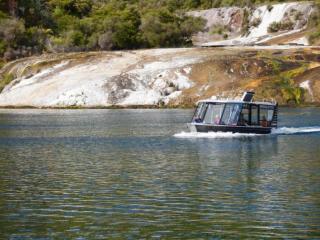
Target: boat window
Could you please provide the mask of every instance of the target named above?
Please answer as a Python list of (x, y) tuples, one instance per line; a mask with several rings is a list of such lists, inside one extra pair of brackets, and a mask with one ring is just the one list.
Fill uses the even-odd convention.
[(251, 125), (259, 125), (258, 110), (258, 106), (254, 105), (251, 105)]
[(246, 104), (243, 104), (241, 113), (239, 117), (239, 125), (244, 126), (249, 125), (250, 122), (249, 119), (250, 108), (249, 110), (250, 105)]
[(239, 117), (241, 109), (241, 104), (226, 104), (223, 115), (221, 122), (222, 125), (237, 125), (237, 124)]
[(206, 112), (204, 119), (204, 123), (213, 124), (218, 124), (220, 123), (220, 119), (224, 108), (224, 104), (220, 104), (220, 103), (218, 104), (209, 104), (209, 105)]
[(268, 106), (264, 105), (266, 106), (261, 105), (260, 108), (260, 125), (265, 127), (270, 126), (273, 118), (273, 106)]
[(274, 110), (273, 106), (262, 106), (261, 104), (260, 109), (260, 120), (264, 119), (264, 118), (268, 121), (272, 121), (273, 117), (273, 112)]
[(262, 106), (260, 106), (260, 124), (262, 127), (266, 127), (269, 126), (269, 123), (267, 119), (268, 117), (268, 109), (266, 107)]
[(198, 122), (202, 122), (203, 120), (204, 115), (206, 108), (208, 104), (204, 103), (199, 103), (195, 112), (193, 119), (193, 121)]
[(270, 108), (269, 107), (267, 117), (267, 121), (270, 121), (270, 123), (273, 119), (274, 109), (272, 108), (274, 107)]

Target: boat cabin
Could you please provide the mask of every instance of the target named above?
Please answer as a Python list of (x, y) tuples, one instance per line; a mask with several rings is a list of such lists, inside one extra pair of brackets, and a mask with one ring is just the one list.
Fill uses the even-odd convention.
[(241, 100), (205, 100), (199, 101), (191, 124), (196, 128), (192, 130), (195, 130), (199, 132), (218, 131), (226, 131), (248, 133), (270, 133), (272, 128), (277, 128), (277, 104), (274, 102), (253, 102), (252, 100), (254, 93), (252, 92), (245, 92)]

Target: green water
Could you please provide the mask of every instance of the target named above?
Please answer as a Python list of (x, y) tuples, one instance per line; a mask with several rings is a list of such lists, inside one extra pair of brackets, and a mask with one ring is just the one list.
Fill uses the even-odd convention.
[[(300, 109), (280, 109), (280, 133), (267, 136), (238, 136), (222, 135), (212, 138), (200, 137), (177, 138), (173, 135), (187, 130), (185, 124), (191, 119), (192, 111), (188, 110), (0, 110), (0, 239), (231, 239), (320, 239), (320, 135), (319, 131), (320, 109), (316, 108)], [(307, 133), (305, 127), (315, 130)], [(285, 128), (295, 126), (295, 130)]]

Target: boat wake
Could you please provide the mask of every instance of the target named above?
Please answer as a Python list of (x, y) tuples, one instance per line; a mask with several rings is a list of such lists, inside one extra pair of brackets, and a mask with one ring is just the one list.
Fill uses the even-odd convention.
[(282, 127), (272, 130), (272, 133), (270, 134), (282, 135), (299, 134), (316, 133), (320, 133), (320, 128), (319, 126), (315, 126), (313, 127)]
[(174, 137), (179, 138), (219, 138), (238, 138), (249, 137), (260, 136), (257, 134), (245, 134), (241, 133), (223, 132), (210, 132), (206, 133), (196, 132), (182, 132), (180, 133), (174, 134)]
[(270, 133), (272, 134), (263, 135), (265, 134), (249, 134), (243, 133), (221, 132), (210, 132), (206, 133), (194, 132), (182, 132), (175, 134), (174, 133), (174, 137), (179, 138), (209, 138), (213, 139), (226, 138), (247, 138), (260, 136), (281, 135), (292, 135), (305, 134), (316, 133), (320, 133), (320, 127), (316, 126), (317, 127), (282, 127), (275, 129)]

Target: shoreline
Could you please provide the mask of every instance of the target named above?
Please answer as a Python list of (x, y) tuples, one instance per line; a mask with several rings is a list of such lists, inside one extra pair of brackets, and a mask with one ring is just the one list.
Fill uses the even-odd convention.
[[(91, 107), (80, 106), (52, 107), (47, 107), (25, 106), (0, 106), (0, 110), (9, 109), (29, 109), (50, 110), (83, 110), (106, 109), (110, 110), (115, 109), (115, 110), (122, 109), (138, 109), (136, 110), (143, 109), (193, 109), (197, 106), (169, 106), (147, 105), (132, 105), (124, 106), (112, 105), (110, 106), (89, 106)], [(311, 104), (289, 105), (279, 105), (279, 107), (294, 108), (308, 108), (313, 107), (317, 108), (320, 107), (320, 103), (315, 103), (317, 104)]]

